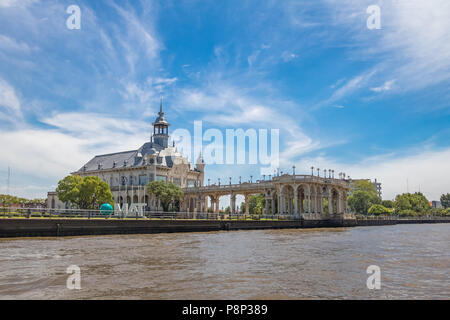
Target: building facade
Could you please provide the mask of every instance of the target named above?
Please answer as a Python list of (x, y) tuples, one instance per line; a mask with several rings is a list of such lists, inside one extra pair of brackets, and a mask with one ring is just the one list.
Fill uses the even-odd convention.
[(265, 198), (265, 214), (272, 215), (276, 214), (289, 215), (306, 218), (324, 218), (336, 215), (344, 215), (347, 211), (346, 199), (350, 190), (350, 185), (349, 181), (342, 178), (334, 178), (334, 176), (322, 177), (310, 175), (283, 174), (285, 175), (276, 176), (267, 180), (260, 180), (253, 183), (249, 182), (234, 184), (214, 185), (199, 187), (189, 187), (184, 189), (184, 200), (182, 204), (182, 210), (190, 212), (205, 212), (209, 202), (214, 213), (219, 213), (219, 201), (222, 196), (229, 196), (230, 200), (231, 214), (236, 213), (236, 196), (240, 195), (244, 196), (245, 202), (245, 214), (249, 214), (249, 199), (251, 195), (263, 194)]
[[(147, 195), (146, 184), (152, 181), (162, 181), (171, 182), (183, 188), (190, 187), (203, 187), (205, 164), (200, 156), (195, 166), (176, 149), (175, 145), (169, 146), (169, 129), (170, 125), (165, 119), (161, 101), (159, 115), (153, 123), (153, 132), (149, 141), (143, 144), (139, 149), (96, 156), (72, 174), (78, 175), (82, 177), (91, 176), (97, 176), (109, 185), (115, 202), (120, 204), (145, 203), (148, 210), (157, 210), (161, 209), (157, 199)], [(56, 192), (48, 192), (47, 207), (59, 209), (69, 208), (70, 204), (59, 201)]]

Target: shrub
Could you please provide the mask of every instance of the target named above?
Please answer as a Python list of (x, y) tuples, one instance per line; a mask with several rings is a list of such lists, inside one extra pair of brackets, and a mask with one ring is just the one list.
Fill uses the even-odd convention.
[(404, 210), (402, 210), (398, 212), (398, 215), (401, 217), (412, 217), (417, 216), (417, 213), (415, 211), (408, 209)]
[(379, 204), (375, 204), (370, 207), (368, 211), (369, 215), (383, 215), (392, 214), (393, 212), (393, 210), (389, 208), (384, 207), (384, 206)]

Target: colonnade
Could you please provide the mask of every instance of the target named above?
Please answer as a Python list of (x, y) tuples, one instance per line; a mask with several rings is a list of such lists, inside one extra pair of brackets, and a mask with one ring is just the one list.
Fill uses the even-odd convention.
[(220, 188), (212, 188), (204, 187), (193, 190), (189, 190), (185, 194), (185, 198), (182, 205), (181, 210), (191, 212), (204, 212), (208, 211), (208, 198), (211, 211), (215, 213), (219, 213), (219, 199), (223, 196), (230, 196), (230, 206), (232, 215), (236, 213), (236, 198), (239, 194), (244, 197), (245, 209), (245, 214), (249, 214), (249, 200), (251, 195), (260, 194), (264, 194), (265, 205), (264, 214), (270, 214), (300, 215), (313, 214), (318, 214), (322, 216), (337, 214), (343, 214), (346, 210), (346, 199), (349, 191), (349, 187), (343, 184), (318, 181), (314, 181), (314, 183), (297, 183), (294, 178), (293, 181), (271, 181), (268, 183), (261, 184), (261, 188), (255, 188), (258, 184), (253, 184), (222, 186)]

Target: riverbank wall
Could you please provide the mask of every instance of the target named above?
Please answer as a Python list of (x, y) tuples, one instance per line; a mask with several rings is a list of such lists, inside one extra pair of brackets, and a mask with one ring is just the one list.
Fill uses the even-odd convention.
[(318, 220), (292, 220), (288, 221), (278, 220), (257, 221), (231, 220), (169, 220), (163, 219), (159, 220), (127, 219), (122, 220), (108, 219), (0, 219), (0, 238), (15, 237), (47, 237), (97, 235), (122, 234), (144, 234), (186, 232), (204, 232), (219, 231), (277, 229), (312, 228), (325, 228), (392, 225), (402, 223), (446, 223), (450, 221), (445, 219), (421, 220), (367, 219), (363, 220), (334, 219)]

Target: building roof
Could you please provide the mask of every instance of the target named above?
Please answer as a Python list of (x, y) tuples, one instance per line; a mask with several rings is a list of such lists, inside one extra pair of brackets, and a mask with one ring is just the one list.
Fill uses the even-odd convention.
[(166, 120), (164, 116), (164, 113), (162, 109), (162, 99), (161, 97), (160, 110), (158, 116), (153, 124), (153, 126), (170, 126), (170, 125)]
[[(187, 158), (177, 151), (175, 147), (163, 146), (152, 138), (152, 140), (143, 144), (139, 149), (129, 151), (99, 155), (96, 156), (88, 162), (75, 173), (82, 173), (92, 171), (131, 168), (143, 166), (148, 164), (148, 155), (156, 157), (156, 164), (159, 166), (172, 168), (174, 164), (185, 164), (189, 166), (189, 170), (193, 171), (197, 171)], [(154, 125), (159, 125), (170, 126), (164, 117), (164, 113), (162, 110), (162, 100), (161, 98), (160, 111)]]
[(139, 149), (135, 150), (101, 155), (97, 155), (76, 172), (84, 172), (115, 169), (139, 167), (147, 164), (145, 159), (147, 155), (156, 155), (157, 165), (170, 168), (175, 164), (181, 163), (188, 164), (190, 170), (195, 170), (194, 166), (190, 163), (188, 159), (186, 158), (173, 147), (162, 148), (158, 143), (148, 142), (142, 145)]

